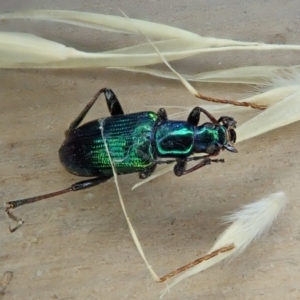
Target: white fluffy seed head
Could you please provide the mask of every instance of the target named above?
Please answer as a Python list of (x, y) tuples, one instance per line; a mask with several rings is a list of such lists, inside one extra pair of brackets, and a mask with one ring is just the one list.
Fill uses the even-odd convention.
[(231, 224), (220, 236), (213, 247), (210, 251), (211, 252), (223, 246), (229, 240), (234, 241), (235, 247), (234, 251), (237, 255), (244, 250), (252, 241), (260, 237), (263, 233), (269, 229), (281, 210), (283, 209), (286, 203), (286, 198), (283, 192), (272, 194), (256, 202), (245, 205), (235, 212), (224, 217), (223, 218), (223, 222)]
[(254, 240), (261, 236), (263, 232), (269, 229), (272, 224), (287, 203), (286, 198), (283, 192), (272, 194), (260, 200), (250, 204), (245, 205), (235, 212), (223, 218), (224, 221), (231, 224), (219, 237), (208, 253), (210, 253), (219, 249), (233, 244), (235, 247), (231, 250), (221, 253), (197, 265), (178, 275), (173, 281), (162, 293), (161, 298), (176, 284), (188, 277), (201, 272), (225, 259), (229, 259), (239, 254)]

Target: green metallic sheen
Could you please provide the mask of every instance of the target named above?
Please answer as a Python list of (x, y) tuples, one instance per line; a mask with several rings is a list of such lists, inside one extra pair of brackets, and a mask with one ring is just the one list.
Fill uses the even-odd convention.
[(158, 119), (157, 115), (152, 112), (140, 112), (126, 115), (114, 116), (89, 122), (79, 127), (66, 139), (59, 152), (61, 162), (69, 172), (79, 176), (91, 176), (112, 175), (112, 171), (109, 159), (105, 147), (103, 137), (101, 134), (100, 126), (102, 125), (105, 139), (107, 143), (110, 154), (118, 174), (125, 174), (142, 171), (146, 168), (152, 167), (155, 163), (156, 155), (152, 144), (153, 136), (153, 129), (157, 123)]
[[(92, 177), (90, 176), (110, 177), (113, 175), (109, 158), (106, 151), (104, 140), (106, 141), (111, 157), (114, 162), (116, 170), (118, 174), (126, 174), (138, 172), (144, 172), (155, 167), (159, 158), (167, 158), (184, 159), (195, 153), (204, 153), (213, 154), (216, 150), (221, 148), (227, 144), (227, 127), (218, 124), (206, 123), (199, 126), (194, 126), (185, 121), (163, 120), (154, 112), (139, 112), (131, 114), (113, 116), (92, 121), (77, 128), (68, 136), (59, 151), (60, 159), (65, 168), (71, 173), (80, 176)], [(104, 139), (102, 135), (100, 127), (103, 129)]]
[(159, 157), (185, 157), (191, 155), (193, 152), (193, 139), (195, 127), (191, 125), (186, 122), (178, 121), (162, 121), (158, 127), (155, 134), (155, 141)]
[(206, 123), (202, 125), (197, 127), (196, 129), (194, 145), (194, 151), (199, 153), (201, 152), (205, 152), (208, 146), (214, 144), (219, 143), (217, 144), (225, 145), (227, 142), (227, 137), (226, 133), (227, 129), (223, 126), (214, 125), (210, 123)]

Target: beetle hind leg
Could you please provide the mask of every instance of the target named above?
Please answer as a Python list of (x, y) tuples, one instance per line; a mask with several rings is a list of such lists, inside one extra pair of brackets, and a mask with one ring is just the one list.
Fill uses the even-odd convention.
[(124, 112), (120, 103), (118, 99), (114, 93), (111, 89), (105, 89), (105, 92), (104, 92), (107, 104), (109, 111), (112, 116), (119, 115), (124, 115)]
[(88, 103), (80, 113), (74, 120), (66, 131), (65, 134), (66, 137), (76, 129), (85, 117), (86, 115), (92, 107), (101, 94), (104, 93), (105, 95), (106, 102), (111, 115), (113, 116), (116, 115), (123, 115), (124, 113), (120, 103), (118, 99), (112, 90), (107, 88), (101, 88)]
[(100, 184), (105, 182), (111, 178), (111, 176), (105, 176), (103, 175), (98, 177), (78, 182), (72, 185), (68, 188), (54, 192), (46, 194), (28, 198), (12, 201), (7, 202), (5, 203), (6, 207), (5, 210), (7, 214), (10, 219), (17, 223), (18, 224), (14, 227), (9, 227), (10, 232), (14, 232), (15, 231), (20, 227), (21, 227), (24, 222), (22, 219), (16, 217), (11, 211), (12, 209), (28, 204), (40, 201), (45, 199), (50, 198), (64, 194), (69, 192), (76, 191), (92, 187)]

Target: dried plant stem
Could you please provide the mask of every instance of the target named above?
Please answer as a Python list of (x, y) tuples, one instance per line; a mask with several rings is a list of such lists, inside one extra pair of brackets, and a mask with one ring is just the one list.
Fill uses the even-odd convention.
[(154, 281), (159, 282), (160, 280), (158, 276), (152, 268), (152, 267), (148, 262), (145, 255), (141, 245), (134, 229), (128, 216), (123, 199), (121, 193), (118, 182), (117, 175), (108, 147), (104, 133), (103, 126), (103, 122), (105, 122), (105, 118), (100, 125), (101, 135), (102, 135), (105, 147), (113, 172), (116, 188), (117, 190), (120, 203), (129, 228), (134, 242), (136, 246), (150, 273)]
[(265, 105), (260, 105), (255, 103), (245, 102), (241, 102), (232, 100), (220, 99), (209, 97), (198, 93), (194, 95), (194, 96), (200, 99), (211, 102), (226, 104), (230, 104), (235, 106), (239, 106), (250, 107), (254, 109), (264, 110), (268, 107)]
[[(190, 82), (199, 82), (222, 83), (232, 83), (237, 84), (237, 83), (250, 85), (269, 86), (269, 80), (273, 78), (275, 74), (289, 74), (296, 71), (300, 69), (299, 66), (288, 67), (276, 66), (248, 66), (246, 67), (238, 67), (232, 68), (213, 71), (203, 72), (197, 73), (192, 75), (186, 74), (181, 74), (184, 78)], [(158, 77), (163, 78), (169, 79), (178, 80), (178, 77), (172, 72), (142, 67), (107, 67), (113, 69), (117, 69), (130, 72), (147, 74)]]
[[(172, 67), (159, 50), (156, 46), (150, 39), (149, 37), (144, 34), (137, 28), (137, 31), (141, 33), (140, 34), (144, 36), (153, 47), (161, 59), (164, 63), (179, 79), (186, 88), (196, 97), (200, 99), (212, 102), (226, 104), (230, 104), (236, 106), (244, 106), (262, 110), (266, 109), (266, 106), (262, 105), (254, 104), (256, 103), (240, 102), (231, 100), (219, 99), (206, 96), (200, 94), (191, 84)], [(130, 21), (131, 21), (124, 12), (120, 10), (123, 15)]]
[(182, 272), (183, 272), (197, 265), (214, 257), (220, 254), (231, 250), (235, 248), (234, 244), (230, 244), (232, 245), (222, 247), (206, 255), (199, 258), (194, 261), (183, 266), (175, 270), (160, 278), (160, 282), (163, 282)]

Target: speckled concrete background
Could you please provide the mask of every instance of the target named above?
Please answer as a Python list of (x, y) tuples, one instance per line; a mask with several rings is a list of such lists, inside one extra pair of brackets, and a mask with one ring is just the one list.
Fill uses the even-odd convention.
[[(299, 157), (299, 122), (237, 145), (239, 154), (223, 153), (226, 164), (213, 165), (184, 178), (177, 178), (170, 173), (134, 191), (130, 189), (137, 180), (135, 174), (119, 178), (128, 211), (149, 260), (158, 274), (162, 275), (204, 254), (210, 247), (223, 228), (218, 225), (219, 218), (227, 212), (276, 191), (285, 191), (290, 199), (289, 204), (268, 235), (251, 245), (246, 252), (228, 265), (217, 266), (178, 285), (165, 299), (300, 299), (300, 261), (299, 182), (300, 178)], [(17, 209), (16, 213), (26, 221), (25, 225), (13, 235), (8, 232), (8, 220), (2, 210), (0, 216), (0, 275), (9, 270), (15, 274), (2, 299), (157, 299), (164, 285), (153, 283), (133, 243), (119, 204), (113, 180), (102, 186)], [(100, 87), (110, 87), (114, 89), (126, 111), (139, 111), (145, 109), (145, 105), (194, 105), (198, 102), (177, 82), (112, 70), (19, 71), (15, 70), (1, 70), (0, 109), (0, 195), (3, 202), (67, 187), (79, 179), (64, 171), (58, 160), (57, 151), (63, 139), (63, 133), (67, 126)], [(45, 8), (68, 9), (119, 15), (117, 8), (121, 8), (131, 17), (163, 23), (192, 31), (203, 35), (247, 41), (300, 44), (300, 8), (298, 0), (284, 1), (198, 1), (92, 1), (7, 1), (1, 0), (0, 13), (32, 8), (39, 9)], [(0, 22), (1, 30), (29, 32), (85, 50), (98, 51), (131, 45), (136, 41), (136, 37), (108, 33), (92, 30), (88, 31), (65, 25), (31, 21)], [(246, 65), (275, 64), (292, 65), (299, 64), (299, 52), (281, 51), (277, 52), (243, 53), (233, 52), (220, 55), (204, 55), (173, 63), (177, 71), (189, 73)], [(243, 89), (237, 86), (203, 84), (195, 86), (206, 95), (238, 98)], [(88, 118), (108, 115), (104, 101), (98, 103)], [(256, 112), (234, 116), (240, 124)]]

